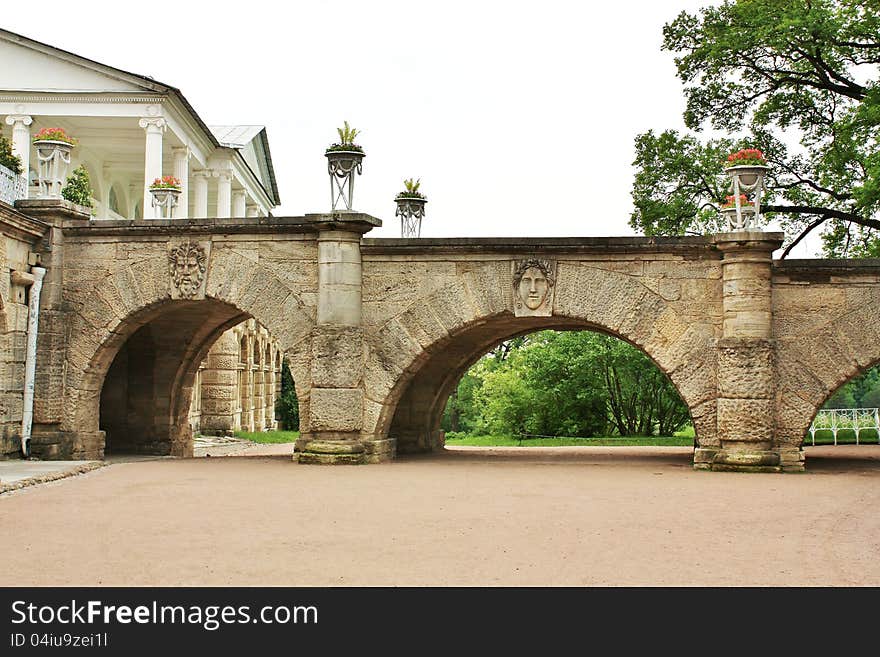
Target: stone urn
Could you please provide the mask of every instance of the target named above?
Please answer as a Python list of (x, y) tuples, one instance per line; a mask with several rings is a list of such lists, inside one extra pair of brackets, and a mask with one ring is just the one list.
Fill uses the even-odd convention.
[(172, 218), (173, 209), (177, 206), (181, 190), (180, 188), (172, 187), (150, 187), (149, 190), (152, 196), (152, 205), (155, 210), (155, 219)]
[(732, 180), (738, 179), (740, 187), (745, 191), (750, 191), (756, 188), (760, 184), (762, 184), (767, 172), (769, 171), (769, 167), (765, 165), (737, 165), (725, 168), (725, 172)]
[(754, 227), (756, 214), (754, 205), (750, 203), (740, 205), (740, 213), (737, 213), (737, 206), (723, 207), (721, 210), (722, 215), (726, 220), (732, 231), (743, 230), (748, 230)]
[(40, 196), (50, 198), (61, 198), (61, 193), (67, 177), (68, 170), (71, 160), (72, 143), (65, 141), (44, 139), (33, 142), (37, 154), (38, 164), (38, 183)]

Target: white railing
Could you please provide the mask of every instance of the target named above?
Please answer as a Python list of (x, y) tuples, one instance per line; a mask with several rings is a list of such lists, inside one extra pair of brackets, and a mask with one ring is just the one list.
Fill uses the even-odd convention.
[(823, 430), (832, 432), (834, 440), (834, 445), (837, 445), (838, 432), (842, 430), (852, 430), (855, 434), (856, 442), (858, 446), (861, 431), (868, 430), (875, 430), (880, 443), (880, 413), (877, 408), (858, 408), (856, 409), (823, 409), (819, 411), (809, 429), (813, 445), (815, 445), (815, 435), (817, 431)]
[(27, 198), (27, 181), (24, 176), (16, 174), (5, 166), (0, 165), (0, 201), (4, 202), (11, 205), (17, 200)]

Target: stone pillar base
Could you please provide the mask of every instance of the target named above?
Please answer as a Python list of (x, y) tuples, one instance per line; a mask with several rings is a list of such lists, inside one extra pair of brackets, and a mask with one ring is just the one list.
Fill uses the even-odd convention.
[(301, 438), (295, 443), (293, 461), (304, 464), (341, 465), (352, 464), (362, 464), (366, 462), (365, 445), (359, 440), (339, 439), (335, 436), (322, 437), (313, 436)]
[(793, 472), (804, 472), (804, 452), (796, 448), (779, 448), (744, 450), (740, 449), (734, 450), (714, 448), (696, 448), (694, 454), (694, 470), (716, 471), (788, 473)]
[(34, 427), (31, 438), (30, 445), (31, 456), (44, 460), (104, 460), (105, 431), (85, 432), (72, 432), (44, 427)]
[(395, 458), (397, 452), (396, 445), (396, 440), (392, 439), (373, 440), (367, 439), (363, 443), (365, 451), (365, 463), (377, 463), (389, 461)]

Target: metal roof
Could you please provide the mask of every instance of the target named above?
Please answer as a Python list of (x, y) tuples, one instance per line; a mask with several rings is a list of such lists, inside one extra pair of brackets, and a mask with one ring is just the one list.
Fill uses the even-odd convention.
[(219, 142), (224, 146), (234, 148), (241, 148), (249, 144), (264, 128), (264, 126), (252, 125), (208, 125), (209, 128)]

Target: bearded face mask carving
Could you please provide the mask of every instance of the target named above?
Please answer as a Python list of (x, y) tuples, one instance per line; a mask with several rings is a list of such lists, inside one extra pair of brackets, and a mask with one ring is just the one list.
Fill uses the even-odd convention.
[(169, 263), (172, 280), (182, 298), (192, 298), (199, 291), (205, 274), (207, 257), (203, 247), (188, 242), (171, 249), (169, 256)]

